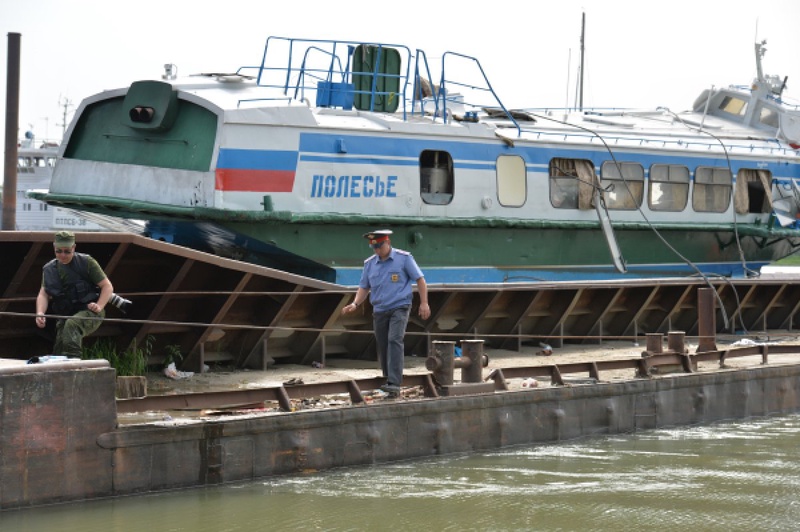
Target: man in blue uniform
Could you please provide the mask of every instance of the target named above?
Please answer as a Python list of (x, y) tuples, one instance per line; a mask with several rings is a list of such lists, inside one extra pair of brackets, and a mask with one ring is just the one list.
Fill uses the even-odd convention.
[(95, 259), (88, 255), (75, 252), (75, 235), (68, 231), (61, 231), (55, 234), (54, 247), (56, 258), (44, 265), (42, 286), (36, 300), (36, 324), (40, 329), (46, 326), (46, 314), (49, 307), (53, 314), (71, 317), (58, 319), (56, 326), (56, 337), (53, 354), (80, 357), (82, 353), (82, 339), (98, 329), (105, 314), (105, 306), (113, 294), (113, 286)]
[(420, 298), (419, 315), (423, 320), (430, 318), (430, 308), (428, 302), (427, 286), (422, 272), (410, 252), (392, 248), (389, 236), (393, 232), (389, 230), (380, 230), (364, 234), (375, 254), (364, 261), (364, 267), (357, 291), (353, 302), (342, 309), (344, 315), (356, 310), (369, 296), (373, 309), (373, 321), (379, 362), (383, 375), (387, 380), (381, 389), (393, 396), (398, 396), (402, 382), (404, 353), (403, 341), (410, 313), (412, 300), (412, 284), (416, 282)]

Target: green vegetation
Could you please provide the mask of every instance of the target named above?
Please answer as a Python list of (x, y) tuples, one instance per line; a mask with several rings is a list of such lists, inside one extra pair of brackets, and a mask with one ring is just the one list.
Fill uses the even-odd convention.
[(165, 347), (167, 354), (164, 361), (164, 366), (168, 367), (170, 363), (174, 363), (179, 366), (183, 358), (179, 345), (175, 344), (172, 344)]
[(800, 252), (797, 252), (776, 262), (776, 264), (783, 266), (800, 266)]
[(82, 359), (104, 359), (108, 360), (110, 365), (116, 370), (118, 376), (144, 376), (146, 373), (148, 360), (152, 350), (152, 346), (154, 339), (153, 335), (148, 335), (142, 347), (138, 347), (135, 340), (126, 350), (120, 353), (117, 348), (112, 338), (99, 338), (92, 346), (84, 347)]

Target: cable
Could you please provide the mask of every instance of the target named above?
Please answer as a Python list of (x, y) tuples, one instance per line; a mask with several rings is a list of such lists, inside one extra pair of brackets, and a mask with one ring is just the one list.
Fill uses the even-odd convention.
[[(713, 291), (718, 302), (726, 330), (728, 328), (729, 320), (721, 298), (705, 273), (700, 270), (693, 262), (683, 255), (665, 239), (649, 219), (642, 209), (640, 204), (634, 196), (622, 171), (622, 167), (616, 158), (613, 151), (603, 137), (595, 131), (580, 125), (567, 122), (542, 115), (531, 113), (534, 117), (550, 121), (581, 130), (592, 135), (600, 140), (610, 156), (616, 167), (621, 179), (625, 183), (626, 189), (638, 211), (648, 226), (664, 245), (696, 272)], [(735, 232), (737, 243), (739, 243), (738, 235), (738, 231)], [(740, 244), (739, 247), (740, 255), (744, 261)], [(737, 309), (739, 307), (738, 294), (737, 296)], [(605, 190), (601, 187), (597, 187), (601, 190)], [(730, 162), (728, 158), (729, 169), (730, 167)], [(725, 152), (727, 158), (727, 150)], [(734, 222), (734, 230), (736, 226)]]
[[(719, 143), (725, 155), (726, 162), (732, 179), (733, 177), (733, 172), (728, 150), (722, 140), (715, 135), (701, 128), (694, 127), (684, 122), (678, 114), (665, 107), (659, 107), (659, 109), (664, 111), (676, 119), (687, 129), (708, 135)], [(761, 272), (757, 272), (748, 268), (744, 256), (738, 231), (738, 224), (736, 218), (735, 200), (734, 199), (733, 220), (734, 234), (743, 270), (747, 277), (759, 277)], [(769, 191), (764, 192), (769, 194)], [(736, 192), (732, 190), (733, 194)]]

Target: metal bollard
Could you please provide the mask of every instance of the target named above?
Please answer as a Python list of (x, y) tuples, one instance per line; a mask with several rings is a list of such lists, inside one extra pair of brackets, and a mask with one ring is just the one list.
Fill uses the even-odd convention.
[(462, 340), (462, 357), (457, 359), (454, 357), (455, 342), (447, 341), (432, 341), (432, 354), (426, 358), (426, 369), (432, 372), (435, 380), (441, 386), (454, 385), (454, 371), (456, 367), (461, 368), (462, 372), (461, 383), (482, 383), (482, 367), (488, 366), (488, 357), (483, 354), (483, 340)]
[(488, 357), (483, 352), (484, 340), (461, 340), (462, 351), (462, 355), (461, 359), (457, 360), (455, 366), (462, 368), (461, 383), (479, 383), (483, 381), (482, 374), (482, 368), (488, 366)]
[(454, 354), (455, 342), (447, 341), (432, 341), (432, 352), (426, 359), (425, 365), (427, 369), (433, 373), (434, 380), (440, 385), (453, 385), (454, 363)]
[(688, 352), (685, 347), (685, 332), (679, 331), (668, 331), (668, 351), (679, 354), (684, 354)]
[(659, 333), (646, 333), (646, 350), (642, 354), (642, 356), (649, 356), (655, 354), (661, 354), (663, 351), (663, 334)]

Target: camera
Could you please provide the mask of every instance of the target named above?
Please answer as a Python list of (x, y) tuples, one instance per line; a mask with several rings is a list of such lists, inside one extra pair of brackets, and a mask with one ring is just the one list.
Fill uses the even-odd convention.
[(115, 293), (113, 293), (107, 302), (120, 310), (121, 312), (125, 313), (129, 310), (132, 305), (131, 301)]

